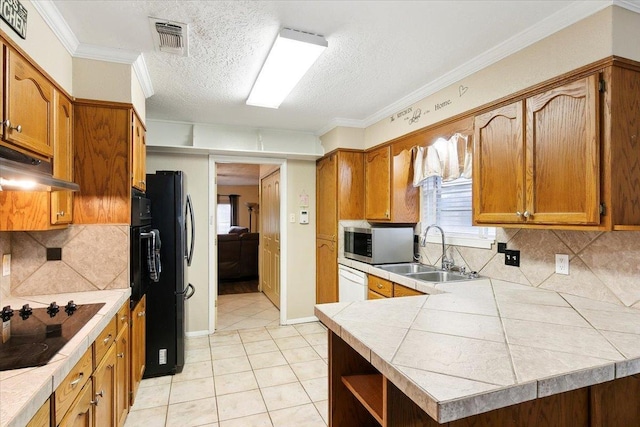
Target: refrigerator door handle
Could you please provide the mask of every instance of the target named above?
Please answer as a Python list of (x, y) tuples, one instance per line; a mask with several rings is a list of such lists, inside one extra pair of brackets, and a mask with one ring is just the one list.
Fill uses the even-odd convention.
[(190, 248), (188, 253), (186, 257), (187, 259), (187, 266), (191, 266), (192, 261), (193, 257), (195, 240), (195, 226), (194, 219), (195, 221), (193, 207), (191, 198), (189, 194), (187, 194), (187, 204), (186, 208), (188, 212), (190, 217), (191, 229), (191, 233)]
[[(176, 295), (180, 295), (184, 296), (184, 300), (190, 299), (195, 293), (195, 289), (193, 285), (189, 283), (187, 287), (183, 291), (179, 292), (175, 292)], [(188, 291), (191, 290), (191, 292)]]

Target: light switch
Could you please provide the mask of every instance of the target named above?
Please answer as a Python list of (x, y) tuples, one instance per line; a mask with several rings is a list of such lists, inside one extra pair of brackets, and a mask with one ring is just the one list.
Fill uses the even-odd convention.
[(289, 216), (289, 221), (290, 223), (294, 223), (296, 222), (295, 213), (291, 213)]

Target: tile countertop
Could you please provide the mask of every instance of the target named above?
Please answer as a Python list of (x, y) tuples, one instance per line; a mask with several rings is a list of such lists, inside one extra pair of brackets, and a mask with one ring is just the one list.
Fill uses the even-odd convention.
[(31, 418), (62, 381), (124, 303), (130, 297), (130, 288), (122, 289), (58, 294), (8, 298), (3, 300), (3, 304), (19, 307), (28, 302), (32, 308), (41, 307), (47, 307), (52, 300), (58, 302), (72, 300), (77, 304), (105, 303), (98, 313), (54, 356), (48, 364), (40, 367), (19, 369), (7, 371), (0, 371), (0, 427), (16, 427), (26, 425)]
[(434, 419), (443, 423), (523, 402), (640, 373), (640, 310), (566, 294), (495, 280), (481, 279), (472, 281), (424, 285), (436, 289), (440, 294), (316, 305), (315, 314), (324, 324), (352, 347)]

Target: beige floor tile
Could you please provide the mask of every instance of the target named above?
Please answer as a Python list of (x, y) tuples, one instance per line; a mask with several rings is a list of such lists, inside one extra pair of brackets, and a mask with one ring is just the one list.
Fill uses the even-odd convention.
[(237, 331), (216, 331), (215, 333), (209, 336), (209, 340), (211, 345), (216, 344), (220, 345), (239, 344), (241, 343), (240, 336)]
[(273, 352), (263, 353), (249, 355), (249, 360), (253, 369), (258, 369), (271, 367), (284, 365), (288, 364), (286, 359), (285, 359), (280, 351)]
[(233, 312), (234, 314), (249, 317), (251, 317), (265, 310), (265, 308), (258, 306), (260, 305), (255, 304), (251, 304), (244, 307), (238, 309)]
[(132, 411), (128, 414), (125, 424), (125, 427), (164, 427), (165, 425), (168, 406), (160, 406), (157, 407)]
[(315, 361), (304, 362), (293, 364), (291, 364), (291, 367), (295, 373), (299, 380), (303, 380), (317, 378), (328, 377), (328, 366), (324, 360), (313, 360)]
[(245, 344), (251, 342), (261, 341), (273, 339), (268, 332), (264, 327), (254, 329), (247, 329), (238, 331), (242, 341)]
[(202, 361), (204, 362), (189, 363), (185, 364), (182, 372), (173, 376), (172, 382), (174, 383), (183, 381), (187, 381), (195, 379), (204, 378), (213, 376), (212, 361)]
[(232, 311), (231, 313), (218, 313), (221, 314), (218, 318), (217, 324), (216, 325), (216, 329), (220, 331), (230, 327), (235, 324), (248, 318), (244, 316), (235, 315)]
[(272, 411), (306, 404), (311, 402), (303, 387), (299, 382), (298, 382), (269, 387), (265, 387), (260, 390), (267, 408), (270, 412)]
[(140, 387), (136, 396), (134, 406), (132, 407), (132, 411), (168, 405), (171, 386), (171, 384), (163, 384), (152, 387)]
[(277, 351), (279, 350), (275, 342), (271, 339), (267, 340), (244, 343), (244, 347), (247, 355), (263, 353)]
[(320, 333), (307, 334), (303, 335), (303, 337), (310, 345), (328, 345), (328, 337), (327, 332), (322, 332)]
[(220, 427), (272, 427), (271, 419), (267, 413), (259, 414), (245, 417), (224, 421), (220, 422)]
[(307, 427), (323, 427), (326, 425), (318, 411), (313, 404), (308, 404), (304, 405), (283, 409), (270, 412), (270, 414), (274, 427), (298, 427), (302, 426)]
[(266, 407), (259, 390), (254, 390), (250, 391), (230, 394), (217, 397), (219, 420), (221, 421), (253, 415), (266, 412)]
[(207, 348), (188, 350), (185, 351), (185, 363), (193, 363), (205, 361), (211, 361), (211, 352), (209, 348)]
[(280, 311), (275, 308), (268, 308), (252, 316), (253, 318), (271, 320), (278, 320), (280, 317)]
[(212, 397), (181, 403), (173, 404), (169, 404), (166, 427), (190, 427), (199, 426), (206, 424), (214, 423), (218, 420), (217, 415), (216, 397)]
[(250, 371), (252, 369), (247, 356), (242, 356), (240, 357), (235, 357), (226, 359), (214, 360), (213, 363), (213, 368), (214, 376), (246, 371)]
[(328, 377), (321, 377), (319, 378), (309, 379), (301, 381), (302, 385), (312, 401), (315, 402), (329, 399), (328, 398)]
[(272, 321), (272, 320), (251, 317), (234, 324), (233, 327), (239, 330), (246, 329), (251, 329), (268, 326)]
[(296, 336), (300, 335), (298, 331), (295, 327), (291, 326), (280, 326), (276, 327), (271, 327), (267, 328), (268, 331), (274, 339), (277, 338), (283, 338)]
[(170, 384), (172, 381), (172, 376), (168, 375), (160, 377), (144, 379), (140, 382), (140, 387), (153, 387), (165, 384)]
[(328, 411), (329, 413), (328, 404), (328, 400), (323, 400), (325, 401), (313, 402), (316, 407), (316, 408), (322, 417), (325, 423), (328, 424)]
[(185, 339), (185, 348), (187, 351), (196, 349), (209, 348), (209, 336), (201, 336), (199, 337), (192, 337)]
[(173, 383), (171, 387), (171, 392), (169, 402), (171, 404), (212, 397), (215, 397), (215, 391), (213, 377), (204, 378)]
[(328, 345), (326, 344), (324, 345), (318, 345), (312, 346), (321, 358), (326, 359), (328, 356)]
[(238, 357), (246, 355), (244, 348), (242, 344), (220, 345), (212, 345), (210, 351), (212, 359), (215, 361), (216, 360)]
[(292, 349), (282, 350), (282, 353), (286, 360), (290, 364), (303, 362), (322, 359), (312, 347), (303, 347), (301, 348), (296, 348)]
[(276, 338), (275, 341), (280, 350), (305, 347), (309, 345), (305, 339), (301, 335), (281, 338)]
[(293, 325), (298, 331), (301, 335), (325, 332), (328, 330), (319, 322), (312, 322), (308, 323), (304, 323)]
[(234, 393), (256, 389), (258, 389), (258, 384), (252, 371), (246, 371), (248, 372), (243, 372), (217, 376), (215, 378), (215, 389), (218, 396), (226, 394)]
[(261, 369), (253, 370), (259, 385), (261, 388), (284, 384), (298, 381), (298, 379), (291, 368), (287, 365), (279, 366)]

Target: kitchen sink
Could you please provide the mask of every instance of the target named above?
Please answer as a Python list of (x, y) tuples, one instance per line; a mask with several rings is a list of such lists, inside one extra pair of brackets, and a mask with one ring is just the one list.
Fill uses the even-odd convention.
[(376, 267), (389, 272), (403, 275), (407, 275), (419, 273), (430, 272), (434, 272), (435, 267), (418, 263), (402, 263), (398, 264), (391, 264), (377, 265)]
[(465, 280), (469, 280), (471, 278), (469, 276), (454, 272), (444, 271), (426, 271), (424, 272), (406, 273), (405, 276), (415, 279), (430, 282), (444, 282)]

